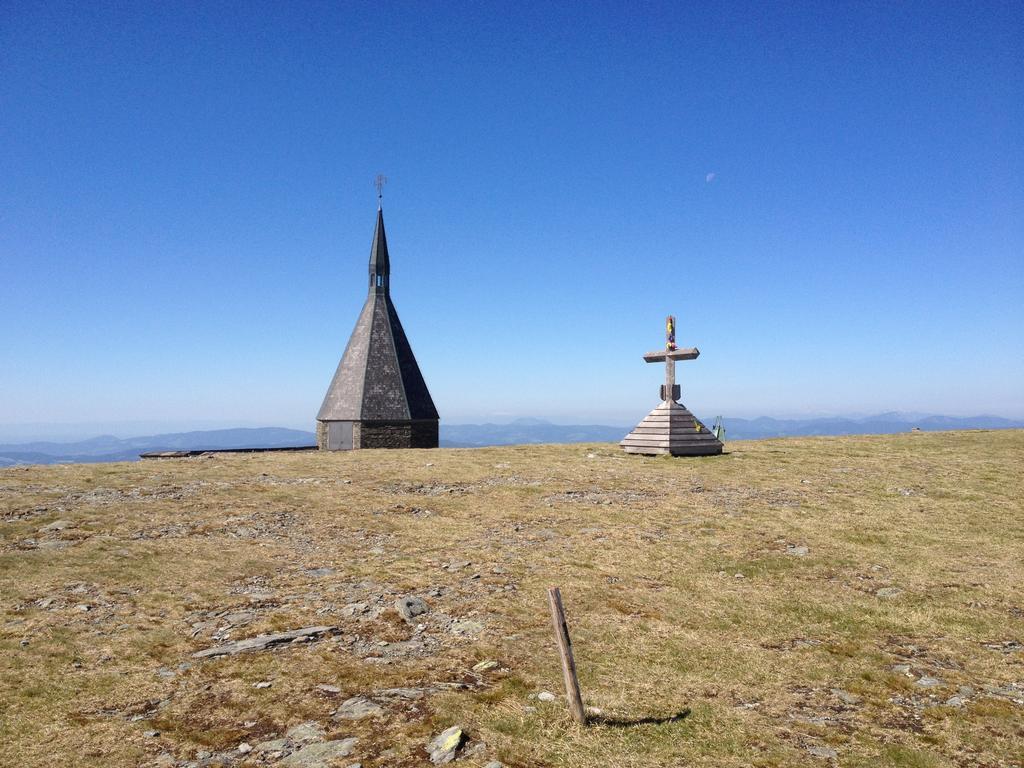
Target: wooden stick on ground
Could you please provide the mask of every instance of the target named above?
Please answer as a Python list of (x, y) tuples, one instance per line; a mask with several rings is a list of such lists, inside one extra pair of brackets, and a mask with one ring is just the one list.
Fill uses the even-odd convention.
[(548, 590), (549, 600), (555, 634), (560, 656), (566, 693), (570, 710), (573, 717), (579, 724), (585, 725), (586, 719), (581, 697), (571, 643), (563, 608), (559, 587), (553, 587)]

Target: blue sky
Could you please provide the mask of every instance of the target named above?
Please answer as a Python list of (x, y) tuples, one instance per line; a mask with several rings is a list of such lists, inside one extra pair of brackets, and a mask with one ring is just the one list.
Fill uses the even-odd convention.
[(0, 3), (0, 423), (177, 426), (245, 424), (309, 427), (362, 304), (376, 202), (371, 179), (382, 171), (395, 301), (444, 421), (465, 422), (536, 416), (558, 421), (629, 424), (653, 407), (663, 372), (640, 355), (661, 345), (663, 316), (677, 314), (679, 344), (702, 349), (700, 360), (679, 367), (686, 405), (705, 415), (853, 414), (892, 410), (1024, 416), (1024, 6), (1018, 3), (659, 4), (617, 3)]

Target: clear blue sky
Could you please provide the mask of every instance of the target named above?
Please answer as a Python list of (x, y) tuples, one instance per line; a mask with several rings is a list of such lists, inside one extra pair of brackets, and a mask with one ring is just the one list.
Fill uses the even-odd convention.
[(0, 12), (0, 423), (262, 424), (310, 427), (365, 296), (365, 274), (376, 204), (372, 178), (383, 171), (395, 302), (443, 418), (451, 423), (537, 416), (559, 421), (630, 424), (654, 405), (662, 372), (639, 356), (661, 345), (663, 316), (678, 315), (678, 342), (702, 349), (700, 360), (680, 366), (685, 403), (699, 413), (743, 416), (907, 411), (1024, 416), (1024, 7), (1021, 3), (651, 4), (625, 3), (3, 3)]

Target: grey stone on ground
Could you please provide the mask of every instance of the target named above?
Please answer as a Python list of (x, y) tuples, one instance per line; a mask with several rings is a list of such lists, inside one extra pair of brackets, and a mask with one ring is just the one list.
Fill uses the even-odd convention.
[(537, 700), (544, 702), (550, 702), (554, 701), (556, 697), (553, 693), (547, 691), (543, 691), (537, 695)]
[(505, 768), (503, 764), (499, 761), (491, 761), (484, 766), (484, 768)]
[(362, 696), (356, 696), (348, 699), (340, 705), (335, 715), (335, 719), (347, 719), (356, 720), (371, 716), (383, 715), (383, 710), (379, 705), (367, 698)]
[(315, 721), (308, 721), (293, 727), (286, 732), (286, 738), (297, 743), (308, 743), (322, 741), (325, 735), (324, 729)]
[(480, 633), (483, 629), (483, 624), (478, 621), (466, 619), (460, 619), (452, 622), (449, 629), (453, 634), (462, 635), (475, 635)]
[(331, 626), (317, 626), (303, 628), (281, 633), (253, 637), (202, 650), (192, 654), (192, 658), (208, 658), (245, 652), (263, 650), (276, 645), (292, 642), (298, 640), (308, 640), (335, 633), (338, 628)]
[(341, 692), (341, 688), (340, 687), (328, 684), (317, 684), (316, 689), (322, 692), (329, 694), (337, 694)]
[(956, 707), (958, 708), (964, 706), (967, 700), (963, 697), (958, 695), (950, 698), (946, 702), (946, 706)]
[(75, 527), (74, 523), (70, 521), (62, 519), (60, 519), (38, 529), (41, 532), (56, 532)]
[(463, 733), (460, 726), (456, 725), (445, 730), (428, 743), (427, 748), (432, 763), (436, 765), (444, 764), (453, 761), (457, 750), (463, 739)]
[(288, 746), (288, 742), (287, 739), (275, 739), (273, 740), (265, 741), (257, 744), (253, 747), (254, 751), (261, 753), (277, 752), (285, 750)]
[(282, 760), (280, 765), (289, 768), (330, 768), (331, 764), (336, 758), (345, 757), (351, 754), (358, 739), (354, 737), (344, 739), (328, 741), (306, 745)]
[(498, 666), (498, 662), (493, 660), (486, 660), (478, 663), (472, 667), (472, 671), (477, 672), (482, 672), (490, 670), (495, 668)]
[(811, 746), (806, 749), (812, 755), (818, 757), (829, 759), (837, 759), (837, 751), (829, 747), (819, 746)]
[(1017, 641), (1011, 640), (1006, 641), (986, 643), (981, 644), (987, 649), (999, 651), (1005, 653), (1011, 653), (1015, 651), (1024, 650), (1024, 645)]
[(786, 552), (787, 555), (798, 556), (805, 556), (809, 554), (809, 549), (807, 546), (799, 545), (788, 545)]
[(334, 574), (335, 570), (328, 567), (322, 567), (305, 570), (306, 574), (317, 578)]
[(423, 614), (428, 611), (428, 607), (425, 601), (418, 597), (414, 596), (405, 596), (395, 601), (395, 608), (405, 621), (410, 621), (415, 617)]
[(915, 684), (920, 687), (928, 688), (937, 686), (943, 684), (940, 679), (930, 676), (925, 675), (918, 679)]
[(425, 690), (421, 688), (407, 688), (400, 687), (396, 688), (385, 689), (377, 692), (376, 695), (383, 697), (394, 698), (399, 698), (407, 700), (414, 700), (422, 698), (425, 694)]
[(861, 697), (838, 688), (832, 689), (832, 693), (842, 702), (849, 705), (854, 705), (858, 704), (862, 701)]
[(883, 598), (889, 598), (894, 597), (901, 594), (902, 590), (896, 587), (885, 587), (876, 591), (876, 596)]

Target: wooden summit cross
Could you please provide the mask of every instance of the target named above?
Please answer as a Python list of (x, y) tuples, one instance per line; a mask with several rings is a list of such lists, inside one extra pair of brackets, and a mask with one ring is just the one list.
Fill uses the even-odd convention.
[(676, 456), (712, 455), (722, 453), (723, 445), (691, 412), (678, 402), (681, 392), (675, 380), (675, 362), (696, 359), (700, 353), (697, 348), (677, 349), (675, 342), (675, 316), (669, 316), (666, 321), (666, 347), (664, 351), (650, 352), (643, 356), (647, 363), (664, 362), (666, 367), (665, 384), (661, 386), (660, 395), (661, 403), (619, 444), (626, 452), (651, 455), (664, 453)]
[(675, 339), (675, 316), (669, 316), (666, 321), (666, 351), (649, 352), (644, 355), (644, 360), (649, 363), (664, 362), (666, 366), (665, 373), (665, 383), (661, 391), (661, 401), (677, 401), (680, 397), (680, 386), (675, 383), (675, 362), (696, 359), (700, 353), (697, 348), (680, 349), (676, 348)]

